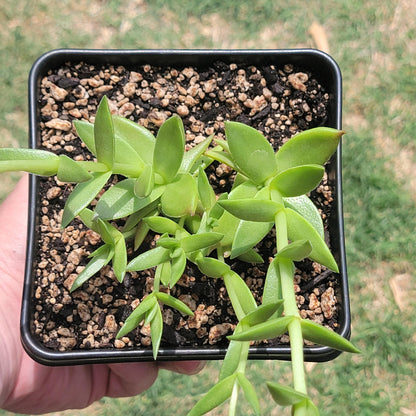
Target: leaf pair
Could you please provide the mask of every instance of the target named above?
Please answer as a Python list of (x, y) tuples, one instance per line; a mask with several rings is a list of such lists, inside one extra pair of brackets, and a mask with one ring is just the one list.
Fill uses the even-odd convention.
[(118, 339), (128, 334), (132, 331), (144, 320), (144, 324), (150, 324), (153, 354), (155, 360), (157, 357), (163, 332), (163, 319), (159, 303), (159, 301), (166, 305), (171, 307), (186, 315), (193, 315), (193, 312), (184, 303), (168, 294), (160, 292), (154, 292), (145, 298), (133, 311), (126, 320), (116, 337)]
[(286, 316), (263, 322), (258, 324), (238, 333), (228, 337), (230, 340), (241, 341), (258, 341), (276, 338), (286, 332), (290, 323), (295, 319), (299, 319), (301, 325), (303, 337), (308, 340), (317, 344), (326, 346), (341, 351), (356, 353), (360, 351), (352, 345), (352, 343), (340, 335), (323, 326), (308, 320), (292, 316)]
[(90, 254), (91, 260), (80, 274), (78, 275), (71, 288), (71, 292), (78, 288), (111, 261), (115, 275), (120, 283), (123, 281), (127, 264), (127, 250), (124, 235), (116, 228), (107, 222), (100, 219), (94, 221), (93, 212), (88, 209), (85, 209), (79, 214), (81, 219), (87, 226), (100, 234), (105, 244)]

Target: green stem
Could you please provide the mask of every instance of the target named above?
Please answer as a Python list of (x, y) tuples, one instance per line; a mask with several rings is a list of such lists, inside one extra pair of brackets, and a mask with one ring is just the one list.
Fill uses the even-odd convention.
[(231, 416), (235, 416), (236, 414), (236, 408), (238, 400), (239, 387), (238, 385), (237, 378), (234, 383), (233, 389), (230, 401), (230, 405), (228, 415)]
[[(300, 321), (300, 317), (296, 301), (294, 289), (293, 274), (294, 266), (292, 260), (283, 258), (279, 262), (280, 276), (281, 280), (282, 294), (284, 301), (285, 316), (293, 316), (299, 318), (293, 320), (288, 327), (291, 349), (291, 357), (294, 388), (301, 393), (307, 394), (304, 365), (303, 342), (303, 338)], [(276, 244), (278, 252), (288, 244), (287, 227), (286, 217), (284, 211), (280, 211), (276, 216), (275, 220), (276, 228)]]

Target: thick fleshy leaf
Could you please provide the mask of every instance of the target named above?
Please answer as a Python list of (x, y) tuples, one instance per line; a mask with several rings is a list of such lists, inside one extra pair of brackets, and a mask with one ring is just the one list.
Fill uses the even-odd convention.
[(181, 166), (184, 154), (185, 139), (185, 135), (182, 121), (178, 116), (173, 116), (162, 124), (157, 135), (154, 149), (153, 162), (154, 171), (162, 177), (165, 183), (170, 183), (175, 177), (178, 171)]
[(191, 309), (184, 303), (178, 299), (168, 294), (161, 292), (157, 292), (156, 297), (164, 304), (179, 311), (180, 312), (186, 315), (192, 316), (194, 315)]
[(320, 416), (319, 410), (318, 409), (313, 403), (310, 399), (308, 399), (296, 404), (293, 408), (292, 415), (295, 416)]
[(275, 215), (283, 208), (283, 205), (276, 202), (266, 200), (246, 199), (238, 199), (234, 200), (230, 200), (218, 201), (219, 205), (236, 217), (248, 221), (272, 223), (275, 219)]
[(148, 233), (150, 229), (146, 223), (142, 221), (140, 221), (137, 226), (134, 238), (134, 250), (136, 251), (141, 245), (148, 234)]
[(312, 225), (299, 214), (291, 209), (286, 207), (284, 212), (286, 213), (288, 236), (291, 241), (304, 240), (309, 240), (312, 246), (312, 251), (309, 256), (309, 258), (338, 273), (338, 267), (328, 247), (325, 242)]
[(218, 243), (222, 240), (223, 236), (222, 234), (213, 232), (203, 233), (191, 235), (183, 238), (180, 241), (182, 247), (185, 252), (191, 252), (203, 249), (214, 245)]
[(98, 162), (104, 163), (110, 169), (112, 169), (114, 162), (114, 131), (113, 122), (109, 106), (107, 97), (104, 95), (98, 107), (94, 124), (94, 140), (96, 153)]
[(180, 170), (181, 173), (189, 173), (194, 170), (194, 166), (205, 152), (212, 140), (212, 135), (206, 139), (190, 149), (184, 153), (184, 154)]
[(128, 232), (138, 225), (143, 218), (150, 216), (155, 216), (159, 213), (157, 209), (158, 201), (154, 201), (154, 202), (150, 204), (146, 207), (142, 209), (135, 212), (127, 217), (126, 221), (122, 229), (123, 234), (124, 233)]
[(311, 321), (304, 319), (301, 320), (302, 333), (305, 339), (306, 339), (317, 344), (327, 346), (334, 349), (347, 352), (356, 353), (360, 352), (351, 342), (340, 335), (329, 329), (323, 326)]
[(163, 263), (158, 265), (156, 271), (159, 272), (160, 276), (160, 280), (164, 286), (168, 287), (170, 283), (171, 277), (171, 261), (167, 261)]
[(71, 292), (72, 292), (81, 286), (89, 279), (101, 270), (105, 266), (109, 263), (114, 253), (113, 248), (109, 245), (105, 245), (105, 249), (100, 250), (99, 254), (93, 257), (91, 261), (87, 265), (79, 275), (78, 275), (71, 288)]
[(215, 278), (221, 278), (225, 273), (229, 272), (230, 268), (228, 265), (221, 261), (213, 258), (208, 257), (204, 257), (197, 260), (197, 265), (200, 271), (207, 276)]
[(122, 282), (124, 278), (127, 264), (127, 253), (125, 240), (122, 236), (115, 241), (114, 251), (114, 255), (112, 260), (112, 264), (115, 276), (119, 282)]
[(206, 211), (210, 210), (216, 202), (216, 196), (214, 191), (212, 187), (209, 182), (208, 178), (205, 172), (202, 167), (199, 168), (198, 179), (197, 184), (199, 197), (203, 207)]
[(79, 183), (84, 182), (90, 180), (92, 176), (84, 167), (65, 155), (59, 155), (59, 165), (57, 175), (58, 180), (63, 182), (74, 183)]
[(101, 190), (107, 182), (111, 175), (111, 172), (105, 172), (103, 173), (92, 173), (93, 178), (88, 181), (78, 184), (71, 193), (68, 198), (65, 205), (62, 217), (62, 228), (65, 228), (82, 210), (88, 206)]
[[(237, 258), (242, 261), (249, 263), (262, 263), (265, 261), (264, 260), (260, 255), (258, 252), (253, 249), (251, 249), (239, 255)], [(230, 257), (232, 258), (232, 254)]]
[(4, 148), (0, 148), (0, 172), (17, 171), (23, 171), (32, 173), (36, 175), (47, 176), (55, 175), (57, 173), (59, 165), (59, 157), (53, 153), (37, 149)]
[(149, 268), (154, 267), (167, 261), (170, 260), (170, 251), (162, 247), (157, 247), (143, 253), (139, 255), (129, 262), (126, 268), (127, 271), (136, 271), (145, 270)]
[(111, 187), (102, 195), (95, 208), (95, 212), (100, 218), (108, 220), (122, 218), (148, 206), (159, 198), (163, 192), (164, 186), (155, 187), (151, 194), (147, 197), (143, 198), (137, 198), (134, 192), (135, 179), (130, 178), (122, 181)]
[(287, 169), (274, 177), (270, 184), (270, 187), (277, 190), (284, 197), (294, 197), (308, 193), (317, 187), (322, 180), (325, 170), (323, 166), (317, 165), (303, 165)]
[(212, 150), (208, 150), (205, 154), (212, 159), (225, 164), (234, 170), (238, 169), (237, 168), (234, 162), (229, 154), (223, 151), (213, 149)]
[(241, 355), (243, 348), (244, 343), (237, 341), (230, 341), (229, 345), (228, 345), (226, 354), (221, 367), (220, 372), (219, 379), (220, 381), (231, 375), (236, 372), (237, 368), (241, 361)]
[(146, 297), (132, 312), (128, 317), (124, 323), (124, 324), (118, 333), (116, 337), (118, 339), (126, 335), (135, 329), (140, 323), (144, 318), (145, 314), (157, 304), (157, 300), (155, 294), (153, 293)]
[(324, 228), (321, 216), (318, 210), (312, 201), (306, 195), (302, 195), (297, 197), (285, 198), (283, 200), (285, 206), (292, 209), (298, 213), (306, 219), (315, 229), (322, 238), (324, 238)]
[(118, 140), (115, 144), (114, 153), (114, 163), (112, 169), (115, 174), (120, 174), (127, 177), (132, 177), (136, 178), (141, 174), (143, 170), (146, 165), (142, 159), (128, 142), (122, 140)]
[(126, 118), (114, 115), (113, 120), (116, 143), (122, 140), (129, 144), (146, 164), (152, 164), (153, 158), (153, 154), (155, 143), (155, 138), (151, 132), (144, 127)]
[(305, 400), (309, 399), (307, 395), (297, 391), (291, 387), (272, 382), (266, 382), (268, 389), (276, 403), (282, 406), (291, 406), (301, 402)]
[(332, 128), (324, 127), (316, 128), (304, 131), (296, 135), (283, 145), (276, 154), (276, 158), (278, 170), (280, 172), (293, 167), (302, 165), (313, 164), (324, 165), (336, 150), (339, 143), (340, 139), (344, 132)]
[(187, 416), (201, 416), (205, 414), (214, 409), (231, 397), (232, 392), (235, 384), (237, 375), (233, 374), (218, 383), (207, 392), (205, 396), (202, 397), (190, 411)]
[(281, 299), (275, 303), (271, 303), (263, 304), (258, 307), (250, 313), (243, 318), (240, 323), (245, 326), (252, 327), (256, 325), (260, 324), (266, 321), (274, 315), (281, 307), (283, 303), (283, 299)]
[(283, 334), (287, 331), (288, 326), (295, 318), (292, 316), (285, 316), (264, 322), (257, 325), (253, 326), (248, 329), (241, 332), (228, 337), (227, 338), (231, 340), (242, 341), (258, 341), (272, 339)]
[(188, 215), (194, 215), (197, 206), (198, 198), (198, 193), (197, 184), (195, 180), (189, 173), (180, 175), (179, 179), (174, 182), (169, 183), (166, 187), (161, 199), (161, 205), (163, 213), (167, 216), (176, 218)]
[(243, 279), (239, 275), (232, 271), (227, 271), (223, 276), (224, 282), (230, 299), (238, 319), (241, 320), (246, 315), (253, 311), (258, 307), (252, 293)]
[(96, 156), (96, 151), (94, 139), (94, 125), (91, 123), (84, 121), (78, 120), (74, 120), (73, 124), (74, 124), (76, 130), (78, 135), (82, 141), (87, 147), (90, 152), (95, 156)]
[(172, 258), (171, 263), (171, 276), (169, 284), (169, 287), (173, 287), (179, 280), (182, 276), (184, 272), (186, 265), (187, 258), (186, 257), (185, 253), (181, 250), (179, 255), (175, 257)]
[(112, 246), (115, 246), (115, 239), (122, 235), (120, 233), (111, 225), (107, 222), (104, 221), (97, 217), (96, 222), (99, 233), (104, 242)]
[(176, 235), (174, 234), (182, 228), (174, 221), (168, 218), (159, 216), (151, 216), (143, 218), (143, 221), (148, 224), (151, 230), (159, 234), (163, 234)]
[(163, 247), (169, 250), (173, 253), (176, 249), (180, 248), (180, 244), (178, 239), (169, 237), (166, 233), (165, 235), (163, 235), (156, 241), (156, 245), (162, 247)]
[(237, 373), (237, 376), (238, 382), (244, 393), (244, 395), (246, 399), (254, 411), (256, 415), (260, 415), (261, 411), (260, 410), (260, 406), (258, 398), (255, 390), (253, 386), (249, 381), (244, 374), (240, 372), (241, 373)]
[(225, 132), (233, 160), (241, 172), (250, 179), (257, 184), (263, 184), (269, 178), (275, 175), (277, 171), (276, 161), (273, 149), (268, 141), (260, 132), (253, 128), (237, 122), (226, 122), (225, 127)]
[(146, 197), (150, 195), (154, 187), (154, 176), (153, 169), (151, 165), (146, 165), (143, 170), (140, 176), (136, 180), (134, 188), (134, 192), (137, 197), (142, 198)]
[(163, 332), (163, 319), (161, 311), (159, 305), (155, 304), (153, 307), (154, 315), (150, 323), (150, 327), (152, 343), (153, 357), (156, 361), (158, 353)]
[(285, 258), (289, 259), (293, 261), (300, 261), (309, 256), (312, 251), (312, 247), (311, 243), (307, 240), (297, 240), (286, 246), (278, 252), (277, 257), (280, 258)]
[[(279, 303), (282, 298), (281, 277), (279, 265), (279, 259), (275, 257), (270, 264), (267, 271), (266, 278), (264, 285), (262, 301), (263, 306), (270, 303), (273, 304)], [(282, 311), (281, 309), (278, 309), (278, 314), (280, 315)]]
[(274, 223), (261, 222), (257, 222), (247, 221), (241, 220), (238, 225), (232, 245), (231, 255), (230, 258), (232, 259), (240, 256), (246, 253), (264, 238), (268, 234), (272, 227)]

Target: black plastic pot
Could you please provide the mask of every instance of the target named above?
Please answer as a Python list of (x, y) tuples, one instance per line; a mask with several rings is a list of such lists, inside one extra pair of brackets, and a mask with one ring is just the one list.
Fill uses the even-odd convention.
[[(331, 97), (327, 126), (341, 129), (341, 74), (335, 60), (318, 50), (301, 50), (112, 50), (58, 50), (49, 52), (36, 61), (30, 74), (29, 87), (30, 147), (35, 147), (39, 141), (39, 106), (40, 82), (50, 69), (57, 68), (67, 62), (86, 62), (94, 65), (109, 64), (131, 67), (147, 64), (161, 66), (188, 65), (207, 66), (218, 60), (228, 63), (272, 64), (277, 65), (293, 64), (311, 71)], [(21, 320), (21, 336), (24, 347), (30, 356), (39, 362), (48, 365), (67, 365), (112, 362), (153, 360), (151, 350), (128, 349), (88, 350), (75, 350), (67, 352), (59, 352), (48, 349), (41, 344), (33, 334), (33, 287), (32, 266), (36, 255), (32, 252), (36, 248), (37, 226), (39, 222), (38, 189), (38, 180), (32, 176), (30, 184), (29, 218), (26, 269)], [(340, 147), (329, 165), (329, 177), (335, 182), (336, 194), (334, 199), (332, 221), (330, 225), (331, 247), (340, 269), (339, 280), (339, 291), (336, 295), (340, 306), (338, 317), (339, 333), (348, 339), (350, 333), (350, 314), (343, 225), (341, 166), (341, 151)], [(188, 348), (166, 348), (161, 347), (158, 360), (223, 359), (226, 348), (208, 347), (198, 349)], [(290, 359), (290, 348), (286, 346), (279, 347), (253, 347), (250, 351), (250, 359)], [(339, 352), (327, 347), (312, 346), (304, 349), (306, 361), (327, 361), (336, 357)]]

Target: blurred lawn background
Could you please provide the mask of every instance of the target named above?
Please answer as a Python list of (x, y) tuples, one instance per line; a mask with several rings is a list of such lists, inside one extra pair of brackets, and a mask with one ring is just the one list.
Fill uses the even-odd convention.
[[(47, 50), (64, 47), (85, 48), (283, 48), (317, 47), (309, 29), (314, 22), (321, 25), (329, 42), (330, 52), (340, 66), (344, 81), (344, 128), (347, 132), (343, 142), (343, 166), (346, 232), (353, 325), (352, 339), (362, 351), (362, 355), (343, 354), (331, 363), (307, 365), (310, 390), (323, 415), (351, 415), (416, 416), (416, 319), (415, 249), (416, 245), (416, 143), (414, 139), (416, 128), (416, 10), (412, 0), (393, 0), (389, 2), (374, 0), (319, 0), (282, 2), (274, 0), (153, 0), (109, 0), (80, 0), (76, 2), (64, 0), (2, 0), (0, 6), (0, 146), (25, 146), (27, 141), (27, 77), (34, 60)], [(89, 415), (183, 415), (217, 379), (219, 363), (211, 362), (199, 376), (186, 377), (162, 371), (155, 385), (140, 397), (122, 400), (104, 399), (86, 410), (60, 412), (62, 416)], [(273, 405), (267, 393), (264, 380), (287, 379), (288, 363), (267, 361), (250, 363), (248, 373), (259, 392), (264, 415), (288, 414)], [(4, 197), (14, 185), (19, 175), (1, 175), (0, 198)], [(238, 415), (252, 414), (243, 400)], [(227, 405), (215, 411), (211, 415), (227, 415)], [(0, 416), (12, 414), (0, 411)]]

